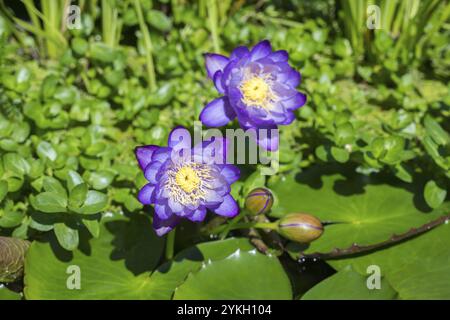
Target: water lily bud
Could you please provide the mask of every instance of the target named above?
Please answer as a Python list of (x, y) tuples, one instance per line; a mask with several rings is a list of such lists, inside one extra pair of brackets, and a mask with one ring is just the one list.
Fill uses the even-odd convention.
[(321, 223), (317, 218), (313, 216), (308, 214), (298, 213), (293, 213), (285, 216), (278, 221), (278, 232), (284, 237), (290, 240), (302, 243), (307, 243), (311, 242), (315, 240), (321, 236), (323, 232), (323, 227)]
[(20, 278), (23, 274), (24, 261), (25, 253), (28, 248), (30, 244), (28, 241), (20, 239), (7, 237), (0, 237), (0, 282), (12, 282)]
[(273, 195), (268, 189), (264, 188), (256, 188), (249, 193), (246, 198), (245, 202), (245, 206), (248, 211), (253, 215), (264, 214), (268, 212), (271, 208), (273, 204)]

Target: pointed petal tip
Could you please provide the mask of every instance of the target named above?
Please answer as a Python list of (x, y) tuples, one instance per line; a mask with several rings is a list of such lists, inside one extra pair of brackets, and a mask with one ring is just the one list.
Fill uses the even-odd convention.
[(236, 115), (234, 111), (230, 105), (226, 97), (220, 97), (210, 102), (204, 107), (199, 116), (199, 120), (205, 125), (209, 127), (218, 127), (226, 125), (236, 117)]
[(148, 145), (144, 146), (139, 146), (135, 147), (134, 152), (139, 165), (143, 171), (145, 169), (150, 162), (151, 162), (153, 154), (160, 147), (153, 145)]

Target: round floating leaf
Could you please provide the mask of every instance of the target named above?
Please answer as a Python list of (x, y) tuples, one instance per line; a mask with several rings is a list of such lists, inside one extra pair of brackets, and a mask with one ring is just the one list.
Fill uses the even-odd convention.
[(25, 253), (29, 246), (29, 242), (25, 240), (15, 238), (5, 237), (0, 237), (0, 282), (11, 282), (16, 280), (20, 278), (23, 273), (23, 269)]
[(283, 268), (276, 257), (263, 255), (255, 250), (247, 252), (237, 251), (225, 259), (216, 261), (208, 261), (204, 263), (199, 271), (190, 274), (184, 283), (176, 289), (174, 296), (174, 300), (181, 300), (185, 299), (194, 300), (218, 300), (241, 299), (292, 299), (292, 294), (291, 285), (288, 277)]
[(375, 265), (380, 268), (381, 273), (398, 293), (400, 299), (450, 299), (450, 252), (449, 248), (450, 238), (450, 224), (446, 223), (434, 229), (407, 241), (402, 242), (368, 254), (336, 260), (331, 260), (327, 261), (335, 268), (342, 269), (350, 265), (354, 268), (353, 269), (363, 275), (367, 275), (366, 271), (369, 266)]
[[(157, 237), (151, 226), (151, 222), (147, 216), (137, 215), (130, 220), (120, 217), (102, 223), (99, 238), (81, 241), (78, 249), (71, 252), (64, 251), (55, 244), (55, 239), (51, 238), (48, 242), (34, 242), (31, 246), (25, 260), (25, 287), (24, 292), (27, 299), (151, 299), (156, 291), (149, 276), (151, 271), (156, 267), (164, 248), (164, 239)], [(73, 282), (77, 272), (77, 266), (79, 271), (80, 289), (73, 288)]]
[(22, 299), (22, 295), (21, 294), (8, 289), (8, 288), (3, 285), (0, 284), (0, 301), (5, 300), (20, 300)]
[(156, 10), (149, 10), (147, 13), (146, 18), (147, 22), (152, 26), (157, 29), (161, 31), (166, 32), (170, 30), (172, 25), (170, 18), (165, 15), (162, 11)]
[(173, 260), (162, 265), (152, 274), (151, 281), (159, 287), (159, 290), (155, 291), (155, 299), (167, 300), (171, 298), (176, 288), (184, 282), (189, 273), (197, 271), (201, 268), (203, 262), (209, 260), (214, 261), (223, 259), (230, 255), (238, 250), (245, 251), (253, 250), (254, 248), (246, 238), (239, 239), (232, 238), (224, 240), (202, 243), (178, 253)]
[(370, 275), (364, 276), (352, 270), (351, 267), (347, 267), (316, 285), (302, 296), (302, 300), (388, 300), (395, 299), (397, 294), (385, 278), (380, 279), (380, 287), (369, 289), (367, 284), (367, 280)]
[(341, 169), (329, 168), (317, 168), (301, 173), (295, 173), (282, 178), (279, 182), (269, 185), (278, 197), (277, 205), (272, 210), (272, 216), (280, 217), (293, 212), (311, 213), (323, 222), (329, 222), (333, 223), (326, 226), (322, 236), (305, 247), (304, 253), (308, 254), (317, 253), (328, 253), (336, 249), (346, 249), (355, 244), (362, 246), (374, 244), (389, 240), (394, 234), (400, 234), (421, 226), (447, 213), (442, 207), (431, 212), (426, 212), (427, 206), (415, 194), (400, 187), (393, 186), (372, 180), (365, 176), (351, 174), (344, 176)]
[(425, 185), (424, 194), (425, 199), (428, 205), (432, 208), (437, 208), (442, 204), (445, 199), (447, 192), (446, 190), (441, 188), (437, 185), (435, 181), (431, 180)]

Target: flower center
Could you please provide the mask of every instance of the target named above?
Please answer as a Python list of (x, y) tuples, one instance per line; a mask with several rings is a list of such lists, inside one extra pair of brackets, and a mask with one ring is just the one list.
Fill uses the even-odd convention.
[(241, 84), (240, 88), (243, 95), (243, 102), (247, 105), (255, 105), (262, 106), (266, 102), (268, 97), (272, 94), (269, 86), (263, 78), (259, 77), (252, 77)]
[(177, 185), (184, 191), (187, 193), (190, 193), (198, 189), (200, 183), (200, 179), (197, 173), (189, 166), (183, 166), (183, 167), (179, 169), (175, 176), (175, 180)]
[(205, 200), (208, 195), (208, 190), (213, 189), (217, 178), (216, 169), (212, 166), (200, 163), (190, 162), (172, 166), (167, 169), (167, 177), (162, 181), (165, 192), (167, 194), (172, 198), (172, 200), (186, 206), (187, 205), (198, 206), (201, 202)]

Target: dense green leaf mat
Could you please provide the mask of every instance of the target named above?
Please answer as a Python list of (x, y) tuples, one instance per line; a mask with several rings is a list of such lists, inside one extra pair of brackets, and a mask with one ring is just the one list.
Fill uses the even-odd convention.
[[(348, 1), (344, 0), (296, 1), (167, 0), (73, 1), (82, 16), (63, 17), (64, 1), (0, 1), (0, 238), (0, 299), (450, 299), (450, 232), (448, 222), (450, 211), (450, 75), (449, 26), (450, 4), (445, 1)], [(241, 178), (232, 185), (232, 194), (243, 210), (247, 194), (255, 188), (266, 187), (274, 194), (272, 210), (254, 219), (264, 224), (298, 211), (316, 216), (325, 225), (322, 237), (306, 245), (282, 239), (275, 231), (242, 229), (211, 235), (211, 231), (230, 221), (210, 214), (204, 223), (184, 222), (177, 227), (174, 259), (164, 253), (168, 238), (156, 236), (152, 228), (153, 207), (141, 205), (136, 196), (146, 182), (133, 154), (134, 147), (151, 144), (165, 146), (170, 131), (179, 124), (192, 131), (205, 104), (219, 96), (204, 67), (204, 53), (216, 52), (228, 56), (237, 45), (251, 47), (267, 38), (275, 50), (287, 50), (290, 65), (302, 74), (299, 90), (307, 95), (307, 103), (295, 112), (295, 119), (290, 126), (280, 126), (280, 164), (275, 176), (261, 176), (262, 165), (239, 165)], [(373, 266), (379, 267), (381, 290), (369, 290), (367, 284)], [(376, 13), (369, 4), (379, 5), (381, 21), (377, 28), (371, 30)], [(239, 128), (235, 120), (222, 129)]]

